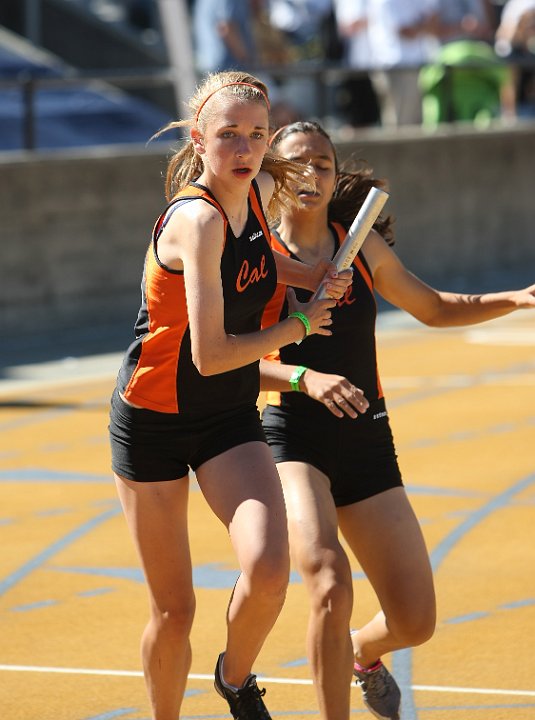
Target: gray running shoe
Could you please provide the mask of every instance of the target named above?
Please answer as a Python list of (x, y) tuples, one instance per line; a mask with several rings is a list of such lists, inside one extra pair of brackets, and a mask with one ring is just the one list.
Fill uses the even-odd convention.
[(365, 671), (361, 671), (354, 668), (354, 675), (356, 679), (356, 684), (362, 691), (363, 700), (368, 709), (373, 715), (381, 720), (399, 720), (400, 714), (401, 693), (397, 684), (393, 677), (380, 660), (373, 667)]
[(262, 699), (265, 694), (265, 689), (260, 690), (257, 685), (255, 675), (250, 674), (242, 687), (235, 691), (223, 685), (221, 669), (224, 653), (221, 653), (216, 664), (214, 685), (216, 690), (228, 703), (232, 714), (235, 720), (271, 720), (271, 717)]

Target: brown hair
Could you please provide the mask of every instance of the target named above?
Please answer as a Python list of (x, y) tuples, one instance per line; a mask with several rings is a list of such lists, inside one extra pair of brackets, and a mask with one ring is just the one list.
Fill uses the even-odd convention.
[[(202, 132), (215, 115), (208, 101), (216, 93), (220, 93), (227, 97), (234, 97), (242, 100), (263, 103), (269, 111), (268, 89), (263, 82), (246, 72), (229, 71), (224, 72), (208, 74), (187, 103), (191, 112), (188, 118), (170, 122), (155, 134), (154, 138), (171, 129), (197, 126)], [(271, 174), (275, 182), (275, 188), (267, 211), (268, 219), (272, 222), (279, 216), (283, 203), (299, 207), (300, 202), (292, 186), (311, 186), (310, 176), (301, 164), (286, 160), (268, 150), (260, 168)], [(192, 140), (187, 138), (169, 160), (166, 177), (165, 190), (167, 200), (173, 199), (179, 191), (201, 175), (203, 168), (202, 158), (195, 151)]]
[[(349, 227), (363, 203), (369, 191), (373, 187), (383, 189), (387, 187), (387, 181), (373, 177), (373, 172), (364, 161), (360, 161), (360, 167), (356, 167), (353, 159), (345, 163), (343, 168), (340, 167), (335, 146), (327, 132), (323, 129), (319, 123), (311, 121), (298, 121), (278, 129), (272, 136), (270, 140), (270, 147), (275, 150), (279, 144), (290, 135), (295, 133), (314, 134), (319, 134), (329, 142), (334, 157), (337, 179), (332, 199), (329, 204), (328, 216), (330, 221), (338, 222)], [(394, 245), (393, 230), (393, 216), (385, 216), (381, 214), (372, 226), (385, 240), (390, 245)]]

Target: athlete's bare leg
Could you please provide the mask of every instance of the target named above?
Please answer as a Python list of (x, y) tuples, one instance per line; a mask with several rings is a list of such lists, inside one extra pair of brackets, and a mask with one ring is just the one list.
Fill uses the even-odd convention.
[(338, 509), (339, 526), (351, 549), (375, 590), (382, 610), (352, 636), (355, 658), (364, 667), (369, 666), (386, 653), (399, 649), (419, 645), (431, 637), (435, 628), (436, 608), (432, 571), (421, 528), (403, 488), (394, 488), (362, 501)]
[(214, 512), (229, 530), (230, 538), (238, 559), (241, 573), (232, 595), (228, 610), (228, 636), (224, 662), (224, 678), (227, 683), (240, 687), (251, 671), (254, 662), (259, 653), (283, 606), (289, 577), (289, 557), (286, 516), (281, 484), (268, 446), (261, 442), (250, 442), (234, 448), (204, 463), (197, 471), (196, 476), (204, 496)]
[(327, 478), (317, 469), (305, 463), (295, 462), (284, 462), (277, 465), (284, 489), (288, 518), (292, 558), (306, 585), (310, 596), (310, 611), (307, 638), (307, 651), (322, 720), (348, 720), (350, 713), (350, 687), (353, 664), (352, 648), (349, 636), (349, 628), (353, 599), (351, 568), (346, 554), (338, 539), (336, 510)]
[(195, 609), (195, 599), (191, 580), (192, 574), (187, 525), (188, 477), (173, 481), (144, 483), (133, 482), (115, 474), (116, 484), (127, 522), (135, 543), (148, 584), (151, 614), (142, 638), (142, 657), (145, 677), (154, 720), (177, 720), (191, 663), (191, 650), (189, 637)]

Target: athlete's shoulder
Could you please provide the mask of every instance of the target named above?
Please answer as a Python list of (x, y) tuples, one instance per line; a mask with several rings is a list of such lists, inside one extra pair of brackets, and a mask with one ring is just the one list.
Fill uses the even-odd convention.
[(177, 230), (188, 232), (192, 230), (197, 229), (202, 232), (216, 228), (220, 228), (224, 226), (224, 215), (218, 205), (208, 197), (203, 195), (182, 198), (178, 202), (177, 206), (169, 220), (169, 228), (174, 231)]
[[(209, 257), (217, 258), (225, 244), (225, 221), (219, 209), (210, 203), (197, 201), (180, 203), (161, 231), (158, 241), (158, 255), (163, 263), (175, 269), (181, 269), (187, 258), (191, 259), (204, 257), (205, 261)], [(178, 262), (179, 266), (174, 265)]]
[(370, 248), (370, 247), (375, 249), (379, 252), (384, 251), (391, 251), (390, 247), (379, 232), (372, 228), (366, 238), (365, 243), (365, 247)]

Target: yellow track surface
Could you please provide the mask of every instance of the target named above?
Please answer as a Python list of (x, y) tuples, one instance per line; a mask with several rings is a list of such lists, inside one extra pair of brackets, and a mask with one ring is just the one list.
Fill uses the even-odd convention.
[[(535, 720), (535, 325), (532, 313), (521, 313), (477, 327), (458, 330), (430, 330), (407, 321), (382, 322), (379, 333), (380, 368), (405, 483), (424, 530), (435, 571), (440, 617), (435, 637), (424, 646), (385, 658), (403, 690), (403, 720)], [(4, 720), (147, 720), (149, 713), (140, 667), (138, 645), (147, 612), (146, 590), (115, 493), (110, 471), (107, 432), (108, 402), (119, 358), (110, 356), (14, 370), (12, 380), (0, 382), (0, 541), (0, 717)], [(225, 608), (238, 570), (225, 530), (210, 513), (193, 479), (190, 506), (192, 546), (198, 607), (192, 638), (194, 659), (182, 716), (199, 720), (230, 717), (224, 702), (212, 689), (213, 665), (225, 642)], [(293, 575), (285, 608), (255, 667), (273, 717), (294, 719), (319, 716), (303, 648), (308, 603), (300, 578)], [(354, 562), (355, 605), (352, 625), (357, 627), (377, 611), (377, 600)], [(357, 689), (353, 688), (353, 716), (368, 718)]]

